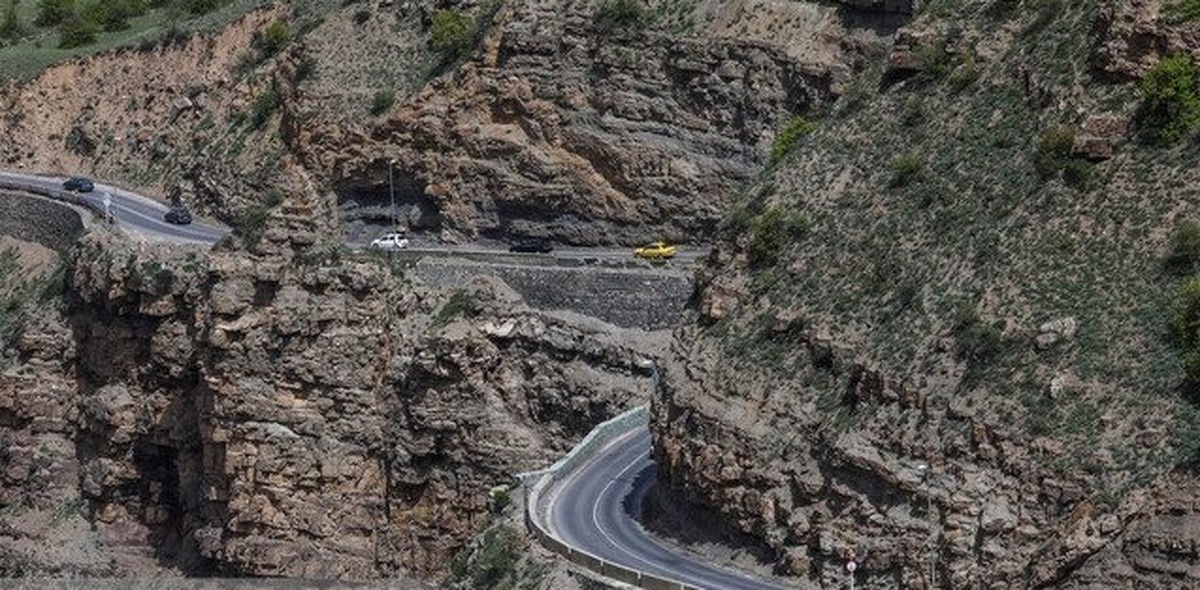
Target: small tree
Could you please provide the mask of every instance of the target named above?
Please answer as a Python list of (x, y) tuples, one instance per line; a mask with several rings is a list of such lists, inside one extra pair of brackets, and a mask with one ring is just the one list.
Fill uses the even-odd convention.
[(784, 249), (792, 243), (804, 237), (811, 228), (811, 221), (800, 212), (790, 210), (780, 205), (774, 205), (756, 218), (751, 227), (752, 234), (749, 251), (749, 260), (752, 266), (759, 267), (771, 266), (777, 263)]
[(1193, 135), (1200, 122), (1200, 73), (1189, 55), (1177, 54), (1166, 58), (1153, 67), (1141, 83), (1142, 102), (1137, 117), (1139, 125), (1145, 139), (1152, 143), (1168, 145)]
[(605, 0), (597, 10), (594, 16), (594, 21), (599, 29), (603, 32), (612, 32), (618, 30), (639, 30), (645, 27), (651, 20), (651, 13), (640, 0)]
[(892, 165), (892, 176), (889, 181), (889, 186), (893, 188), (900, 188), (911, 185), (923, 178), (925, 165), (924, 160), (917, 152), (909, 152), (902, 155), (895, 160)]
[(58, 29), (60, 38), (58, 47), (65, 49), (79, 47), (94, 43), (99, 29), (97, 25), (76, 13), (73, 13), (59, 24)]
[(23, 28), (19, 20), (18, 7), (19, 0), (9, 0), (5, 10), (2, 22), (0, 22), (0, 38), (11, 40), (15, 40), (23, 34)]
[(253, 43), (260, 53), (263, 59), (276, 55), (292, 40), (292, 32), (291, 28), (286, 21), (280, 20), (276, 20), (254, 36)]
[(391, 90), (380, 90), (374, 94), (370, 110), (371, 115), (376, 116), (380, 115), (391, 109), (395, 101), (395, 92)]
[(811, 133), (814, 128), (813, 124), (801, 116), (795, 116), (783, 127), (772, 144), (768, 162), (768, 167), (774, 167), (785, 157), (793, 151), (801, 138)]
[(56, 26), (64, 21), (67, 17), (75, 12), (74, 0), (39, 0), (37, 16), (35, 17), (34, 24), (40, 27), (51, 27)]
[(430, 30), (429, 45), (431, 49), (440, 54), (444, 61), (452, 61), (458, 58), (469, 49), (472, 40), (474, 25), (473, 20), (458, 10), (442, 10), (434, 14)]
[(1070, 157), (1075, 138), (1075, 132), (1071, 127), (1059, 126), (1046, 131), (1041, 138), (1034, 159), (1034, 165), (1040, 177), (1047, 179), (1053, 176), (1066, 167)]
[(1180, 274), (1193, 271), (1200, 260), (1200, 223), (1191, 219), (1177, 219), (1171, 237), (1170, 246), (1163, 262), (1168, 271)]
[(1200, 381), (1200, 277), (1194, 277), (1178, 288), (1173, 297), (1170, 312), (1170, 326), (1171, 334), (1185, 364), (1188, 379), (1193, 382)]

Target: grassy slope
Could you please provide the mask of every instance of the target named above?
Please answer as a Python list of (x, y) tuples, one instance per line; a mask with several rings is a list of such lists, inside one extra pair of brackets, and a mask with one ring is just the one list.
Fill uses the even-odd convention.
[[(818, 120), (818, 129), (742, 205), (753, 210), (755, 199), (802, 211), (814, 221), (812, 234), (790, 247), (776, 266), (752, 270), (750, 284), (761, 302), (749, 312), (761, 320), (716, 326), (731, 347), (766, 343), (768, 319), (785, 309), (796, 311), (810, 325), (826, 326), (862, 358), (949, 403), (971, 406), (975, 415), (1014, 438), (1047, 435), (1065, 441), (1066, 453), (1046, 459), (1060, 469), (1104, 473), (1104, 489), (1115, 494), (1191, 454), (1197, 446), (1194, 411), (1177, 393), (1183, 370), (1164, 335), (1167, 303), (1180, 278), (1162, 273), (1160, 259), (1175, 215), (1200, 217), (1197, 142), (1166, 150), (1126, 143), (1116, 158), (1095, 168), (1088, 190), (1069, 187), (1059, 178), (1041, 180), (1031, 161), (1042, 134), (1058, 125), (1077, 125), (1083, 112), (1128, 112), (1136, 100), (1135, 88), (1094, 81), (1088, 63), (1096, 1), (1058, 3), (1059, 10), (996, 13), (984, 4), (931, 3), (916, 24), (955, 23), (1001, 51), (989, 60), (975, 59), (976, 80), (963, 59), (949, 59), (945, 75), (919, 76), (888, 87), (879, 85), (882, 65), (865, 73), (838, 106)], [(956, 390), (926, 385), (954, 354), (957, 320), (961, 309), (976, 309), (982, 322), (1004, 332), (998, 351), (992, 357), (957, 365), (966, 375)], [(1070, 315), (1081, 326), (1073, 343), (1038, 352), (1033, 345), (1039, 323)], [(919, 180), (893, 188), (893, 163), (906, 153), (924, 164)], [(1050, 378), (1061, 372), (1073, 373), (1083, 385), (1053, 399), (1046, 394)], [(1162, 433), (1164, 442), (1153, 450), (1137, 449), (1130, 441), (1140, 432)], [(759, 354), (757, 362), (786, 373), (797, 359)], [(745, 245), (750, 227), (734, 223), (730, 232)], [(1022, 70), (1030, 72), (1034, 91), (1026, 94)]]
[[(0, 48), (0, 79), (27, 79), (35, 76), (49, 66), (72, 59), (124, 47), (134, 47), (144, 43), (156, 43), (168, 33), (171, 24), (166, 9), (153, 10), (143, 16), (130, 19), (130, 28), (120, 31), (98, 33), (96, 43), (82, 47), (67, 49), (58, 49), (58, 32), (53, 28), (35, 28), (32, 24), (37, 12), (35, 0), (24, 0), (19, 5), (20, 22), (31, 31), (22, 42)], [(194, 17), (187, 15), (178, 23), (179, 29), (185, 32), (214, 32), (261, 4), (260, 0), (236, 0), (204, 16)]]

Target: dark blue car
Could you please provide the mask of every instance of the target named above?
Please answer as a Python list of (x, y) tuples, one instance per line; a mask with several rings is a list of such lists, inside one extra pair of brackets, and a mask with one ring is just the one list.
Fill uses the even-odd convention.
[(81, 193), (86, 193), (94, 190), (94, 185), (92, 181), (85, 177), (72, 177), (63, 182), (63, 189), (70, 191)]

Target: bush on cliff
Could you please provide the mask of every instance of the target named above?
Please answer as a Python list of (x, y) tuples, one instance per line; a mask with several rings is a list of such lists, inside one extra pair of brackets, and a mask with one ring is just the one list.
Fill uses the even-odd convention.
[(1175, 224), (1167, 254), (1164, 258), (1164, 266), (1167, 271), (1180, 274), (1194, 271), (1200, 260), (1200, 223), (1191, 219), (1178, 219)]
[(1200, 383), (1200, 275), (1189, 280), (1177, 289), (1171, 303), (1169, 322), (1171, 335), (1185, 365), (1188, 380), (1194, 384)]
[(1137, 115), (1138, 125), (1146, 141), (1153, 144), (1170, 145), (1193, 135), (1200, 124), (1200, 71), (1189, 56), (1177, 54), (1164, 59), (1151, 69), (1141, 83), (1142, 102)]
[(94, 23), (77, 14), (72, 14), (59, 24), (58, 29), (60, 37), (59, 42), (59, 48), (66, 49), (84, 46), (95, 42), (100, 28)]
[(40, 0), (38, 4), (37, 11), (34, 21), (35, 25), (41, 27), (52, 27), (57, 25), (64, 21), (67, 17), (75, 12), (75, 7), (74, 0)]
[(431, 23), (429, 41), (430, 48), (441, 56), (444, 61), (454, 61), (461, 57), (471, 47), (474, 25), (473, 20), (461, 11), (453, 10), (441, 10), (434, 14)]
[(801, 138), (811, 133), (814, 128), (813, 124), (801, 116), (795, 116), (787, 122), (773, 141), (768, 160), (768, 167), (774, 167), (785, 157), (793, 151)]
[(599, 30), (606, 33), (618, 31), (641, 30), (651, 21), (651, 14), (640, 0), (605, 0), (599, 7), (594, 16), (594, 21)]
[(811, 222), (805, 215), (776, 204), (754, 219), (751, 227), (752, 235), (749, 251), (750, 264), (755, 267), (771, 266), (777, 263), (783, 251), (792, 243), (804, 237), (811, 227)]

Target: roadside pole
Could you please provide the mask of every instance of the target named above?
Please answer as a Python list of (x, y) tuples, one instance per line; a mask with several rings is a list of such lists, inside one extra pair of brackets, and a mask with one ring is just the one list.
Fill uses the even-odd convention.
[(112, 204), (111, 196), (107, 191), (103, 194), (104, 216), (107, 223), (113, 223), (113, 217), (111, 211), (111, 202)]

